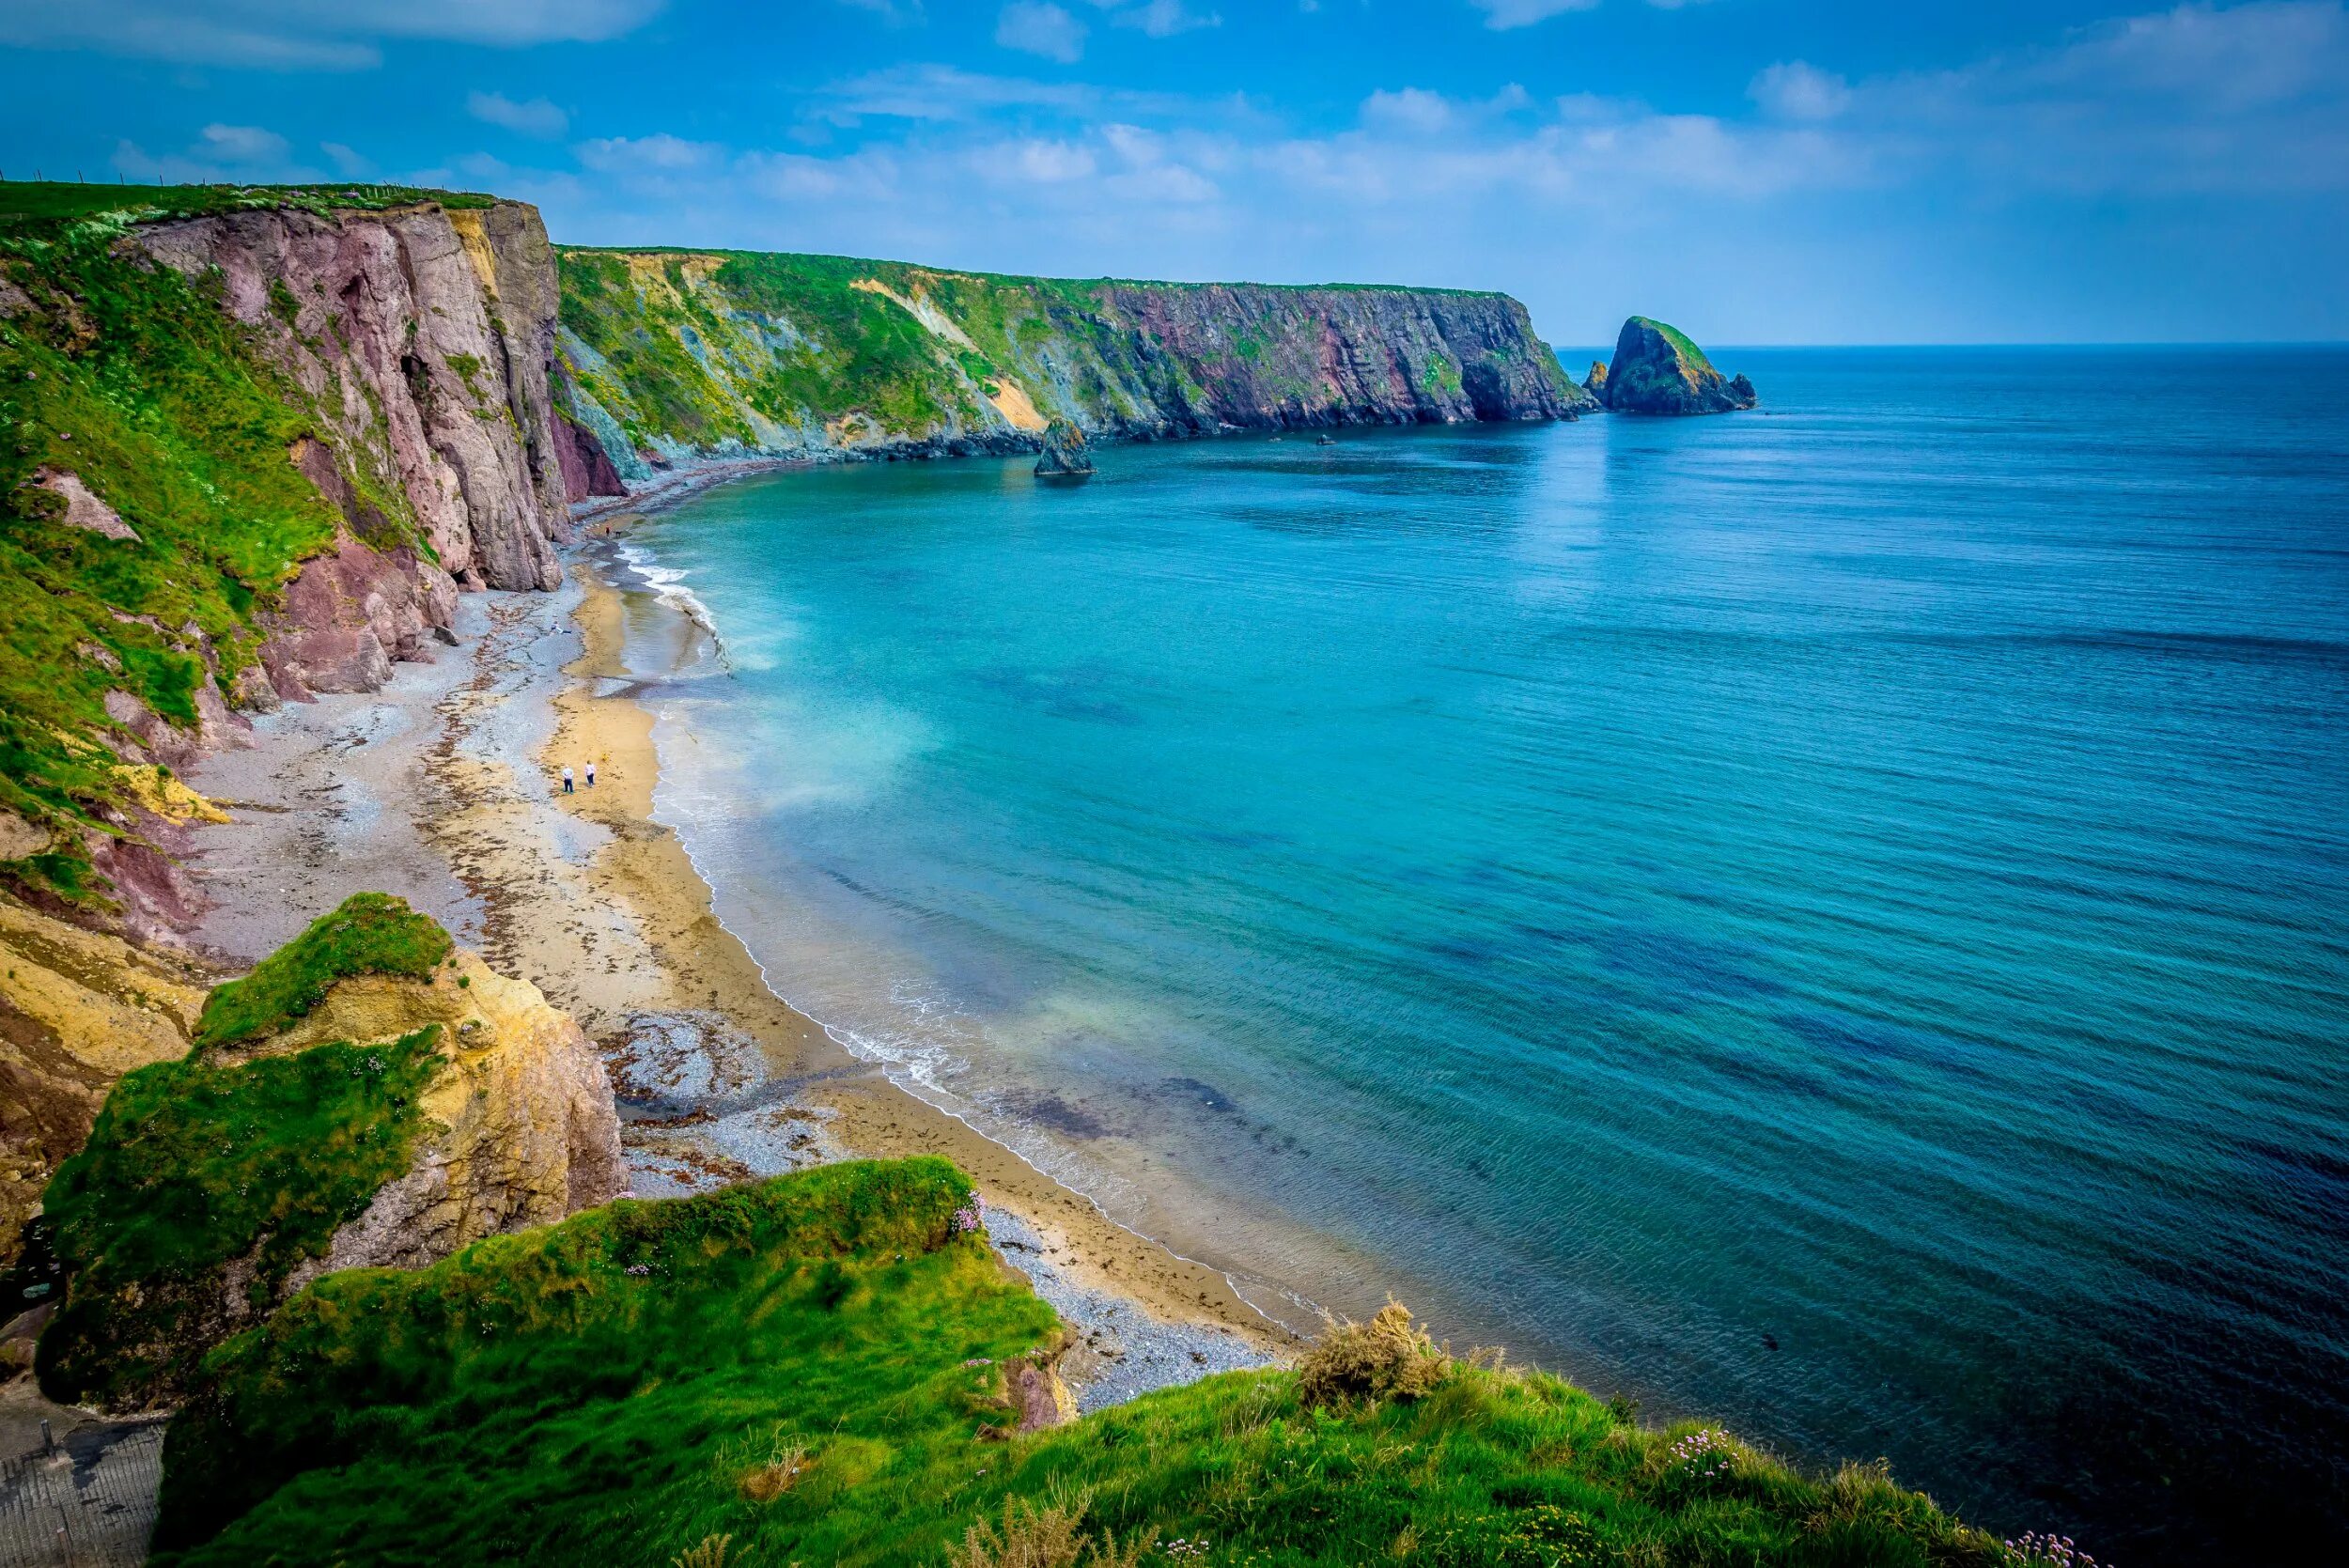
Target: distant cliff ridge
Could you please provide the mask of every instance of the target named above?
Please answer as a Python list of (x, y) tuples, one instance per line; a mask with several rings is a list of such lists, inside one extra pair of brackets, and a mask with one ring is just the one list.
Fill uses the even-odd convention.
[(1569, 418), (1597, 406), (1566, 376), (1517, 302), (1501, 294), (1381, 287), (1202, 285), (1003, 277), (835, 257), (745, 253), (629, 252), (562, 250), (561, 351), (568, 411), (632, 481), (672, 463), (717, 456), (833, 456), (1034, 450), (1050, 418), (1064, 417), (1091, 436), (1155, 437), (1253, 428)]

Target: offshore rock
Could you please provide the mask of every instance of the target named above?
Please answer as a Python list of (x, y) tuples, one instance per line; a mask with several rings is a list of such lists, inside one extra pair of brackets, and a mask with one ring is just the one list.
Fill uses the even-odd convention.
[(1697, 345), (1672, 326), (1642, 317), (1632, 317), (1621, 331), (1613, 361), (1605, 372), (1606, 404), (1612, 411), (1669, 415), (1694, 415), (1750, 410), (1758, 400), (1750, 382), (1743, 376), (1726, 382)]
[(1046, 430), (1042, 451), (1033, 470), (1038, 477), (1080, 477), (1092, 474), (1095, 470), (1084, 433), (1069, 420), (1055, 417)]
[(1604, 361), (1593, 361), (1583, 384), (1583, 390), (1597, 404), (1603, 407), (1607, 401), (1608, 367)]

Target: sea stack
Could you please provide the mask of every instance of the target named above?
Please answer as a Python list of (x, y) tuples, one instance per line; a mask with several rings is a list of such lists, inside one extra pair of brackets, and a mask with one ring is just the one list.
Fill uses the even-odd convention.
[(1635, 315), (1622, 328), (1611, 366), (1593, 372), (1601, 384), (1592, 389), (1612, 411), (1648, 414), (1692, 415), (1751, 410), (1758, 400), (1751, 383), (1742, 375), (1727, 381), (1688, 337), (1665, 323)]
[(1587, 396), (1602, 409), (1607, 406), (1608, 366), (1604, 361), (1593, 361), (1582, 387)]
[(1084, 432), (1069, 420), (1056, 417), (1050, 421), (1043, 438), (1044, 445), (1033, 471), (1037, 476), (1048, 478), (1084, 477), (1095, 472)]

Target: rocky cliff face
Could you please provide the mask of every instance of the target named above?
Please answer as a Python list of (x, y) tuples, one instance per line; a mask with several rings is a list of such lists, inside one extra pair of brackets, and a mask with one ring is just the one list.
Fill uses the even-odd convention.
[[(0, 610), (12, 630), (0, 652), (0, 808), (17, 827), (0, 846), (0, 884), (72, 919), (153, 938), (184, 926), (190, 914), (171, 878), (172, 831), (122, 785), (125, 768), (168, 766), (241, 738), (243, 708), (381, 685), (398, 660), (428, 660), (449, 635), (460, 590), (552, 587), (560, 578), (552, 545), (568, 533), (566, 442), (553, 409), (555, 263), (535, 210), (485, 198), (391, 190), (284, 192), (207, 187), (121, 194), (102, 187), (10, 186), (0, 194)], [(616, 475), (587, 464), (578, 486), (617, 489)]]
[(1565, 376), (1518, 303), (1503, 295), (1399, 288), (1089, 282), (986, 276), (840, 258), (748, 254), (564, 252), (561, 347), (570, 411), (631, 481), (681, 462), (729, 457), (921, 456), (1036, 449), (1050, 420), (1064, 417), (1090, 436), (1158, 437), (1248, 428), (1570, 418), (1597, 405)]
[[(415, 656), (424, 629), (448, 626), (457, 589), (554, 587), (560, 576), (551, 545), (567, 535), (566, 491), (551, 395), (557, 292), (552, 255), (535, 208), (502, 202), (480, 208), (416, 207), (317, 214), (297, 210), (245, 211), (139, 227), (129, 241), (145, 254), (217, 290), (223, 308), (251, 331), (263, 355), (288, 377), (319, 429), (288, 455), (340, 512), (348, 532), (333, 555), (316, 558), (332, 585), (287, 605), (282, 657), (270, 671), (281, 685), (306, 685), (316, 670), (331, 691), (379, 684), (392, 659)], [(322, 632), (332, 644), (321, 661), (306, 658), (305, 634)], [(343, 653), (342, 639), (375, 641), (374, 658)]]
[(1753, 409), (1758, 401), (1753, 386), (1743, 375), (1726, 381), (1698, 347), (1676, 329), (1646, 318), (1633, 316), (1622, 328), (1613, 360), (1603, 378), (1605, 401), (1611, 411), (1672, 415), (1716, 413)]

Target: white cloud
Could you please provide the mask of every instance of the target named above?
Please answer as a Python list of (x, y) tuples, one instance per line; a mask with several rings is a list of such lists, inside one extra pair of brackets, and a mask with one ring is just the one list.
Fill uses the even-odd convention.
[(994, 38), (998, 45), (1066, 63), (1074, 63), (1082, 56), (1087, 29), (1084, 23), (1060, 6), (1042, 0), (1015, 0), (1001, 11)]
[(336, 173), (345, 178), (358, 178), (370, 173), (373, 166), (371, 161), (345, 144), (334, 142), (320, 143), (320, 149), (334, 165)]
[(475, 119), (528, 136), (550, 140), (561, 137), (568, 128), (568, 114), (542, 97), (520, 103), (499, 93), (473, 91), (467, 99), (468, 113)]
[(1097, 8), (1110, 11), (1115, 25), (1138, 29), (1150, 38), (1165, 38), (1198, 29), (1221, 26), (1221, 13), (1193, 11), (1183, 0), (1144, 0), (1140, 4), (1130, 4), (1126, 0), (1090, 0)]
[(1843, 77), (1819, 70), (1803, 61), (1777, 62), (1758, 73), (1749, 86), (1748, 96), (1766, 112), (1781, 118), (1812, 121), (1831, 119), (1847, 108), (1852, 97), (1847, 84)]
[(1416, 136), (1435, 135), (1443, 132), (1453, 124), (1454, 113), (1451, 101), (1439, 93), (1412, 86), (1397, 90), (1380, 90), (1373, 93), (1361, 105), (1361, 117), (1366, 125)]
[(356, 70), (381, 64), (381, 42), (393, 39), (430, 39), (511, 47), (555, 41), (591, 41), (617, 37), (638, 26), (660, 9), (664, 0), (0, 0), (0, 43), (24, 47), (54, 48), (270, 70)]
[(723, 158), (724, 149), (717, 144), (694, 142), (663, 132), (637, 138), (598, 138), (580, 143), (575, 150), (583, 165), (595, 172), (625, 177), (662, 176), (714, 167)]
[(261, 128), (213, 123), (201, 128), (199, 145), (205, 154), (225, 163), (241, 164), (268, 163), (282, 160), (288, 151), (288, 144), (283, 136)]
[(154, 156), (129, 139), (118, 141), (111, 163), (119, 173), (135, 180), (168, 183), (298, 182), (320, 179), (320, 171), (292, 160), (287, 138), (264, 128), (216, 123), (204, 126), (194, 142), (182, 151)]
[(1566, 12), (1591, 9), (1599, 5), (1602, 0), (1469, 0), (1473, 7), (1486, 15), (1486, 27), (1499, 31), (1530, 25)]

